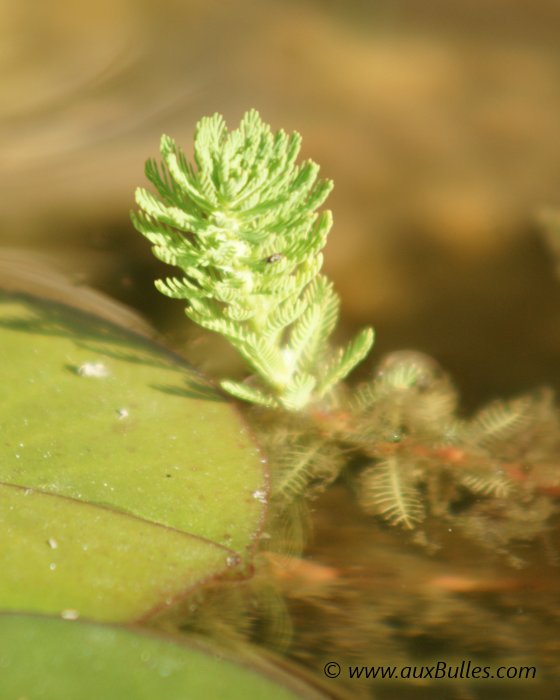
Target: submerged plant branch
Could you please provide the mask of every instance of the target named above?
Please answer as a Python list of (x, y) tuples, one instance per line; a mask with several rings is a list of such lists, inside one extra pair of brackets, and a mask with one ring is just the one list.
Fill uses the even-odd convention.
[(182, 276), (157, 281), (157, 288), (166, 295), (188, 301), (186, 314), (200, 326), (223, 335), (237, 350), (257, 376), (251, 384), (222, 380), (222, 388), (237, 398), (260, 405), (298, 411), (329, 396), (338, 383), (368, 354), (373, 342), (373, 329), (366, 328), (343, 349), (333, 350), (329, 341), (339, 316), (339, 299), (329, 280), (320, 272), (323, 260), (321, 253), (333, 221), (330, 211), (317, 212), (332, 189), (332, 181), (317, 179), (319, 167), (311, 160), (296, 164), (302, 138), (297, 133), (273, 132), (254, 109), (245, 115), (238, 129), (229, 133), (221, 115), (204, 118), (197, 125), (194, 146), (194, 164), (189, 162), (170, 136), (161, 137), (162, 165), (149, 160), (145, 172), (159, 196), (139, 187), (135, 197), (140, 210), (132, 215), (134, 226), (152, 242), (154, 254), (164, 262), (181, 268)]

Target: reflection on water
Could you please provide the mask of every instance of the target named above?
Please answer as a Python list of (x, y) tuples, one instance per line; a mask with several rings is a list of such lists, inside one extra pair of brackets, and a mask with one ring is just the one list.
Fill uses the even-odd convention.
[(440, 533), (445, 545), (430, 555), (404, 537), (402, 532), (380, 527), (356, 511), (355, 504), (342, 489), (334, 489), (319, 501), (315, 518), (316, 532), (309, 554), (315, 563), (320, 562), (338, 573), (338, 582), (316, 583), (315, 590), (303, 598), (294, 595), (290, 604), (295, 615), (306, 620), (306, 624), (297, 628), (294, 655), (321, 668), (327, 661), (336, 660), (342, 665), (430, 666), (441, 660), (449, 664), (460, 664), (463, 659), (481, 666), (536, 666), (536, 679), (504, 682), (463, 680), (426, 682), (384, 682), (348, 681), (347, 686), (357, 698), (367, 698), (372, 690), (376, 699), (396, 700), (447, 698), (454, 700), (552, 698), (560, 685), (557, 661), (560, 648), (558, 643), (560, 570), (540, 557), (520, 571), (514, 571), (502, 560), (479, 550), (457, 534), (447, 534), (447, 523)]
[[(524, 2), (424, 2), (305, 1), (103, 0), (89, 5), (62, 0), (46, 3), (0, 1), (0, 73), (4, 95), (0, 109), (0, 244), (50, 252), (69, 273), (135, 306), (158, 327), (181, 335), (185, 322), (181, 306), (160, 298), (151, 286), (160, 269), (127, 221), (134, 187), (142, 182), (142, 162), (156, 153), (160, 133), (170, 132), (188, 148), (196, 119), (219, 109), (233, 125), (247, 108), (255, 105), (274, 126), (302, 131), (305, 150), (337, 184), (330, 202), (336, 220), (325, 264), (343, 298), (347, 330), (371, 322), (378, 330), (378, 353), (410, 346), (434, 355), (451, 372), (470, 408), (498, 395), (507, 398), (538, 385), (560, 386), (560, 287), (532, 222), (541, 205), (559, 203), (560, 159), (557, 118), (560, 107), (559, 63), (556, 32), (560, 15), (558, 3), (540, 0), (529, 7)], [(518, 572), (461, 541), (431, 555), (404, 542), (399, 532), (358, 515), (338, 491), (318, 504), (312, 557), (340, 571), (340, 585), (329, 592), (294, 602), (297, 623), (294, 656), (318, 668), (332, 657), (363, 663), (399, 663), (441, 654), (537, 665), (543, 677), (553, 674), (558, 656), (558, 573), (551, 561), (528, 551), (528, 567)], [(511, 683), (506, 686), (453, 685), (440, 692), (452, 698), (528, 697), (527, 686)], [(189, 354), (215, 371), (235, 362), (218, 341), (202, 339)], [(432, 685), (377, 689), (377, 697), (434, 697)], [(57, 283), (30, 266), (26, 284), (56, 293)], [(0, 276), (7, 287), (11, 265), (0, 262)], [(539, 677), (533, 697), (548, 697)], [(352, 693), (369, 695), (365, 684), (353, 684)]]

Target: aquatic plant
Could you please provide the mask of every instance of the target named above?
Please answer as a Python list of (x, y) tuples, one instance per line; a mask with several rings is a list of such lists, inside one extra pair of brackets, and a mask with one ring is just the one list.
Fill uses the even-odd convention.
[[(339, 299), (329, 280), (321, 272), (322, 252), (332, 223), (331, 212), (316, 212), (332, 188), (332, 182), (317, 179), (319, 168), (312, 160), (296, 165), (301, 139), (297, 133), (273, 132), (253, 109), (244, 116), (238, 129), (228, 132), (223, 118), (216, 114), (197, 123), (192, 164), (169, 136), (161, 137), (162, 165), (148, 160), (146, 174), (158, 194), (139, 187), (135, 195), (139, 210), (131, 215), (134, 225), (152, 243), (155, 256), (181, 270), (182, 276), (156, 281), (157, 288), (166, 295), (187, 301), (186, 315), (202, 327), (221, 334), (235, 347), (254, 374), (241, 383), (222, 378), (222, 389), (254, 407), (248, 413), (269, 456), (272, 468), (272, 518), (292, 528), (285, 541), (300, 539), (293, 531), (301, 502), (321, 492), (343, 472), (350, 481), (364, 510), (411, 531), (432, 515), (464, 529), (465, 533), (501, 550), (511, 541), (530, 539), (545, 530), (553, 508), (543, 485), (545, 466), (557, 449), (558, 414), (547, 394), (493, 403), (468, 420), (460, 416), (455, 388), (433, 360), (417, 352), (394, 353), (381, 362), (372, 379), (351, 392), (343, 380), (367, 354), (373, 342), (373, 330), (366, 328), (343, 349), (334, 350), (329, 341), (338, 319)], [(520, 522), (519, 511), (532, 514)]]
[(254, 109), (245, 115), (238, 129), (228, 133), (223, 118), (217, 114), (199, 121), (194, 141), (195, 163), (191, 165), (170, 136), (161, 137), (161, 167), (153, 159), (146, 164), (146, 175), (156, 188), (159, 198), (140, 187), (135, 194), (140, 210), (132, 215), (135, 227), (151, 241), (156, 257), (181, 269), (183, 277), (157, 281), (158, 290), (169, 296), (187, 300), (187, 316), (203, 327), (221, 334), (236, 348), (257, 376), (253, 384), (222, 380), (222, 388), (239, 399), (266, 406), (297, 410), (325, 398), (368, 352), (373, 342), (373, 330), (365, 329), (343, 349), (332, 350), (328, 341), (338, 319), (339, 299), (328, 279), (320, 273), (323, 248), (332, 223), (330, 211), (316, 212), (332, 188), (332, 181), (317, 180), (319, 168), (312, 160), (296, 165), (301, 139), (298, 133), (272, 132)]

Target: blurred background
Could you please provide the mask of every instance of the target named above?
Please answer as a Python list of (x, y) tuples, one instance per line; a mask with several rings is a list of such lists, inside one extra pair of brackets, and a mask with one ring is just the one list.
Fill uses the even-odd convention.
[[(189, 153), (194, 126), (199, 117), (220, 110), (233, 128), (247, 109), (255, 106), (273, 127), (302, 132), (304, 156), (321, 163), (323, 175), (336, 181), (329, 203), (336, 217), (324, 265), (343, 298), (342, 338), (365, 322), (375, 325), (378, 338), (372, 361), (394, 348), (412, 348), (432, 354), (452, 375), (463, 395), (465, 411), (495, 396), (507, 397), (543, 384), (560, 385), (560, 286), (538, 228), (539, 211), (560, 204), (560, 46), (558, 42), (560, 4), (554, 0), (376, 0), (98, 0), (94, 3), (77, 0), (0, 0), (0, 70), (3, 98), (0, 102), (0, 248), (15, 247), (46, 255), (77, 282), (93, 286), (138, 309), (178, 346), (193, 333), (184, 320), (181, 303), (160, 298), (151, 281), (163, 271), (128, 220), (135, 186), (144, 183), (143, 161), (157, 154), (160, 133), (171, 133)], [(202, 339), (189, 353), (213, 372), (234, 361), (216, 341)]]

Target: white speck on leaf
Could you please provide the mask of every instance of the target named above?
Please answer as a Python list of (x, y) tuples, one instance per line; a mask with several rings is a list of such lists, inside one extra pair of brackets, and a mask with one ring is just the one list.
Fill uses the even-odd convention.
[(79, 366), (77, 370), (78, 375), (86, 377), (95, 378), (104, 378), (109, 376), (109, 371), (103, 363), (99, 362), (86, 362)]
[(267, 503), (266, 492), (263, 490), (259, 489), (259, 490), (254, 491), (252, 495), (254, 499), (255, 499), (262, 503)]
[(47, 541), (48, 546), (52, 549), (57, 549), (58, 547), (58, 543), (55, 539), (51, 538), (50, 537)]
[(79, 613), (77, 610), (71, 609), (66, 609), (61, 612), (61, 617), (66, 620), (77, 620), (79, 617)]
[(119, 408), (117, 411), (118, 416), (119, 420), (125, 419), (129, 416), (129, 412), (128, 409), (124, 408)]

